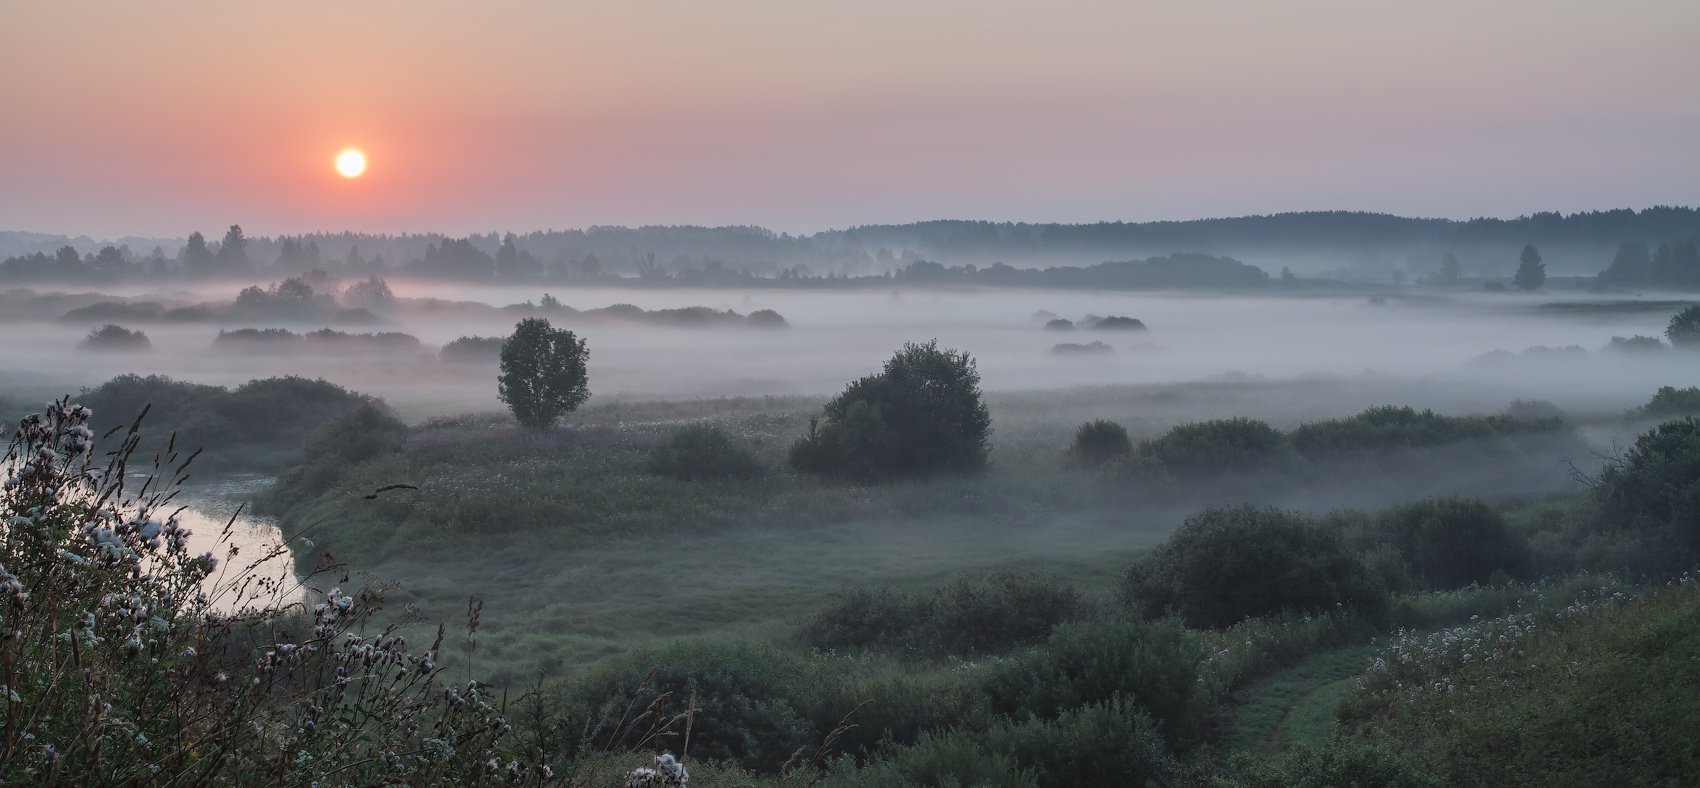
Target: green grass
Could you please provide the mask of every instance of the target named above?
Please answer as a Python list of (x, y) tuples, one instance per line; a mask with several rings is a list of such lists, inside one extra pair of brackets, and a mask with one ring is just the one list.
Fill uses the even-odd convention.
[(1636, 598), (1596, 592), (1554, 612), (1483, 621), (1422, 638), (1400, 639), (1379, 656), (1381, 666), (1366, 673), (1364, 689), (1347, 698), (1342, 715), (1346, 732), (1391, 743), (1436, 765), (1449, 780), (1463, 785), (1687, 785), (1700, 768), (1700, 706), (1693, 700), (1700, 695), (1700, 586), (1690, 580)]
[[(1088, 592), (1103, 596), (1134, 553), (1164, 537), (1193, 506), (1185, 500), (1162, 505), (1134, 496), (1106, 474), (1065, 467), (1062, 454), (1081, 418), (1116, 416), (1137, 436), (1154, 434), (1188, 412), (1238, 406), (1249, 391), (1219, 385), (1179, 384), (990, 396), (995, 425), (993, 464), (987, 475), (860, 487), (826, 483), (788, 471), (782, 457), (821, 401), (809, 398), (730, 398), (676, 402), (605, 402), (574, 414), (570, 424), (544, 434), (520, 430), (502, 413), (432, 420), (414, 428), (403, 454), (347, 468), (330, 494), (292, 497), (287, 489), (268, 502), (288, 535), (303, 537), (302, 563), (310, 566), (325, 549), (357, 573), (352, 583), (392, 583), (391, 611), (413, 607), (428, 620), (457, 622), (473, 595), (486, 601), (478, 662), (490, 677), (507, 683), (563, 673), (606, 656), (682, 638), (765, 639), (787, 635), (802, 619), (847, 587), (888, 586), (898, 590), (931, 588), (965, 572), (1006, 568), (1051, 570)], [(753, 480), (680, 481), (648, 472), (650, 448), (683, 423), (711, 419), (754, 453), (768, 471)], [(1321, 395), (1336, 383), (1281, 383), (1280, 391)], [(421, 486), (365, 501), (364, 493), (397, 481)], [(1300, 417), (1314, 405), (1305, 404), (1282, 420)]]
[(724, 640), (765, 640), (788, 637), (797, 623), (843, 590), (859, 586), (885, 586), (900, 590), (921, 590), (939, 585), (964, 572), (1010, 568), (1045, 570), (1068, 578), (1084, 590), (1105, 595), (1133, 551), (1160, 540), (1168, 525), (1108, 528), (1087, 518), (1064, 518), (1051, 525), (985, 522), (973, 518), (941, 517), (749, 528), (692, 534), (642, 536), (562, 551), (549, 550), (546, 538), (530, 536), (492, 542), (475, 556), (434, 554), (382, 560), (364, 568), (372, 577), (406, 579), (403, 588), (390, 594), (392, 605), (412, 605), (432, 621), (457, 621), (471, 595), (486, 600), (477, 659), (481, 670), (494, 681), (529, 679), (535, 670), (556, 674), (616, 653), (690, 637)]

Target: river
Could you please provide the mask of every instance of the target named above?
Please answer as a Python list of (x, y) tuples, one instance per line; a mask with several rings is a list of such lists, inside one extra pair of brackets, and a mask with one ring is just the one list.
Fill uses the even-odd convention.
[(270, 476), (240, 475), (186, 487), (173, 503), (188, 506), (176, 516), (181, 524), (192, 531), (189, 548), (192, 555), (210, 551), (219, 561), (219, 567), (204, 585), (216, 608), (230, 613), (246, 607), (280, 606), (304, 600), (307, 595), (293, 566), (291, 553), (282, 549), (283, 536), (275, 519), (252, 515), (243, 503), (274, 481)]

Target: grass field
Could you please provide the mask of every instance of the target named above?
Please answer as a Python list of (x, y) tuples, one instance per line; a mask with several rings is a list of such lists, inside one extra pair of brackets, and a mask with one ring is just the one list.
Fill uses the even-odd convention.
[[(1065, 467), (1061, 457), (1076, 425), (1088, 418), (1120, 419), (1138, 441), (1194, 417), (1234, 413), (1256, 401), (1286, 428), (1392, 393), (1376, 381), (1313, 383), (1238, 381), (1211, 384), (1111, 387), (993, 396), (994, 442), (991, 471), (983, 477), (911, 481), (866, 488), (799, 477), (784, 468), (784, 452), (819, 403), (809, 398), (746, 398), (650, 403), (606, 402), (575, 414), (571, 425), (547, 434), (525, 433), (497, 414), (437, 420), (415, 427), (402, 456), (348, 468), (337, 491), (284, 507), (284, 529), (345, 560), (368, 581), (390, 583), (393, 610), (412, 606), (429, 621), (456, 620), (474, 595), (485, 602), (479, 659), (503, 683), (569, 670), (613, 653), (685, 637), (767, 639), (787, 633), (807, 614), (851, 586), (920, 589), (959, 575), (1003, 568), (1041, 569), (1071, 580), (1089, 593), (1103, 593), (1135, 552), (1159, 540), (1212, 493), (1208, 488), (1189, 499), (1158, 500), (1132, 492), (1115, 478)], [(757, 479), (685, 483), (645, 471), (649, 448), (678, 425), (702, 419), (722, 425), (753, 451), (769, 471)], [(1399, 498), (1416, 479), (1402, 472), (1377, 484), (1292, 493), (1315, 508)], [(414, 482), (423, 489), (364, 501), (365, 491), (396, 481)], [(1528, 465), (1527, 473), (1566, 483), (1550, 457)], [(1459, 483), (1477, 484), (1497, 477), (1469, 473)], [(1443, 401), (1462, 394), (1438, 388), (1427, 394)]]

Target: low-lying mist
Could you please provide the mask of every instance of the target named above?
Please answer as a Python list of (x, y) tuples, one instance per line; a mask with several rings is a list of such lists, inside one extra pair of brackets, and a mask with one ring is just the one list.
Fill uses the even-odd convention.
[[(51, 317), (105, 297), (34, 298), (29, 309), (10, 299), (8, 336), (0, 361), (19, 386), (48, 395), (132, 372), (229, 385), (260, 377), (289, 374), (318, 377), (385, 398), (410, 417), (496, 408), (493, 361), (444, 362), (437, 349), (462, 336), (504, 337), (522, 315), (539, 314), (579, 333), (588, 343), (592, 400), (761, 395), (824, 395), (873, 368), (905, 341), (933, 339), (975, 355), (988, 392), (1208, 380), (1376, 377), (1482, 389), (1466, 407), (1495, 409), (1514, 397), (1540, 397), (1567, 408), (1610, 409), (1636, 405), (1658, 386), (1700, 383), (1700, 370), (1659, 354), (1608, 350), (1613, 337), (1660, 336), (1672, 310), (1628, 296), (1463, 294), (1417, 296), (1121, 294), (1045, 291), (897, 289), (822, 292), (583, 288), (551, 294), (571, 310), (592, 310), (625, 303), (647, 310), (705, 307), (744, 314), (773, 309), (786, 326), (670, 324), (525, 309), (545, 295), (539, 289), (394, 280), (395, 309), (359, 325), (330, 326), (345, 333), (402, 332), (420, 344), (303, 343), (293, 348), (215, 342), (222, 330), (284, 328), (300, 334), (328, 327), (324, 321), (214, 319), (112, 321)], [(99, 352), (78, 348), (89, 331), (108, 321), (147, 333), (151, 350)], [(214, 286), (204, 290), (155, 293), (132, 289), (110, 295), (182, 305), (232, 298), (234, 286)], [(1143, 329), (1092, 328), (1091, 320), (1125, 316), (1142, 321)]]

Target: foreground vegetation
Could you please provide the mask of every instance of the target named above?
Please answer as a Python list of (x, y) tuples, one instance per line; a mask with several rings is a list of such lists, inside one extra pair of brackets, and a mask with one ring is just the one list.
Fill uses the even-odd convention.
[(549, 769), (535, 760), (519, 762), (503, 704), (474, 681), (448, 683), (435, 663), (443, 638), (413, 650), (395, 628), (369, 626), (382, 599), (369, 589), (352, 596), (335, 587), (310, 592), (311, 609), (265, 604), (280, 585), (293, 585), (293, 578), (257, 576), (241, 567), (255, 559), (231, 549), (194, 555), (170, 504), (176, 484), (191, 460), (171, 450), (157, 455), (147, 483), (131, 488), (126, 472), (139, 443), (135, 424), (103, 454), (97, 451), (88, 408), (62, 400), (21, 423), (3, 458), (9, 477), (0, 497), (0, 593), (4, 593), (0, 663), (4, 665), (5, 726), (0, 738), (0, 779), (11, 784), (287, 784), (326, 780), (349, 784), (396, 780), (420, 784), (498, 779), (533, 784), (549, 778)]
[[(587, 407), (565, 429), (526, 431), (492, 415), (402, 424), (381, 403), (351, 395), (305, 438), (264, 504), (279, 514), (306, 575), (306, 607), (227, 606), (228, 596), (265, 591), (262, 580), (230, 581), (251, 556), (189, 556), (164, 513), (169, 486), (127, 487), (117, 463), (136, 453), (148, 429), (130, 429), (101, 471), (89, 415), (67, 403), (23, 427), (12, 459), (22, 471), (3, 497), (9, 630), (40, 634), (8, 639), (12, 708), (33, 722), (7, 729), (11, 782), (95, 774), (108, 781), (403, 783), (504, 781), (607, 785), (671, 750), (700, 785), (1273, 785), (1588, 784), (1606, 774), (1635, 784), (1673, 779), (1695, 765), (1679, 734), (1696, 729), (1679, 690), (1696, 682), (1691, 639), (1700, 593), (1682, 572), (1699, 560), (1700, 420), (1679, 417), (1647, 430), (1620, 457), (1578, 469), (1584, 486), (1474, 498), (1411, 494), (1356, 508), (1276, 508), (1283, 494), (1253, 483), (1225, 491), (1224, 480), (1277, 479), (1316, 502), (1356, 500), (1369, 482), (1408, 490), (1454, 477), (1405, 475), (1441, 458), (1493, 484), (1555, 467), (1555, 448), (1580, 446), (1573, 420), (1526, 402), (1506, 414), (1458, 417), (1393, 407), (1278, 427), (1249, 420), (1156, 427), (1094, 419), (1078, 429), (994, 398), (988, 410), (997, 429), (981, 472), (853, 483), (795, 472), (787, 461), (818, 402), (806, 399)], [(182, 475), (187, 443), (158, 437), (160, 485)], [(210, 410), (242, 399), (245, 388), (199, 391)], [(1686, 401), (1674, 390), (1657, 394), (1636, 422)], [(183, 385), (125, 378), (112, 391)], [(112, 707), (80, 718), (48, 709)], [(423, 620), (467, 622), (457, 634)], [(78, 682), (78, 665), (107, 678)], [(1603, 723), (1578, 730), (1577, 713)], [(1225, 494), (1251, 503), (1209, 505)]]

